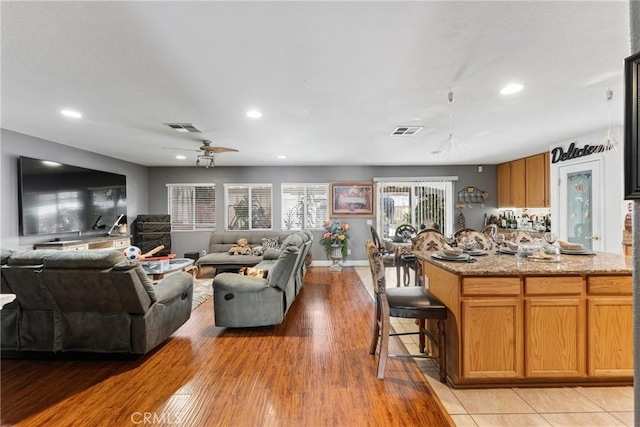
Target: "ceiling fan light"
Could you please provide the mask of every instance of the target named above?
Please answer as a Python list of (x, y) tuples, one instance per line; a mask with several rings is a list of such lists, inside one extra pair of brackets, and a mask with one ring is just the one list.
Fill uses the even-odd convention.
[(513, 83), (504, 87), (500, 92), (503, 95), (507, 95), (514, 94), (521, 91), (524, 87), (522, 84), (517, 83)]

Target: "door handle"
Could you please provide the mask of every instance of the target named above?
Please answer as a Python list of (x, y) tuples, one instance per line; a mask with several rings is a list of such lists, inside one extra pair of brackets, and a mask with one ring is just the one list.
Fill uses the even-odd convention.
[(596, 240), (599, 240), (599, 236), (597, 235), (592, 235), (594, 236), (586, 237), (586, 239)]

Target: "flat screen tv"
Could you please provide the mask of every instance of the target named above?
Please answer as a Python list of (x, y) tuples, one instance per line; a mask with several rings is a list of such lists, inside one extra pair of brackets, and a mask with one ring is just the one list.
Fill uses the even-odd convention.
[(625, 59), (625, 69), (624, 73), (625, 89), (625, 118), (624, 123), (625, 137), (625, 148), (624, 152), (625, 160), (624, 164), (625, 188), (625, 199), (640, 199), (640, 100), (639, 95), (640, 73), (640, 52), (639, 52)]
[(91, 233), (96, 234), (107, 233), (117, 221), (126, 222), (126, 176), (118, 174), (79, 167), (33, 158), (19, 157), (19, 207), (20, 231), (23, 236), (58, 234), (62, 233)]

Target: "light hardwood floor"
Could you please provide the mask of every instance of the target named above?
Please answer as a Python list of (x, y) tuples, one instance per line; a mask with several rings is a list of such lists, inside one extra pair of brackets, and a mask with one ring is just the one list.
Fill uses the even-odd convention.
[[(633, 387), (576, 387), (554, 388), (520, 388), (457, 390), (439, 382), (437, 365), (433, 361), (416, 359), (426, 378), (457, 426), (488, 426), (492, 427), (527, 426), (573, 426), (580, 427), (611, 426), (634, 426), (634, 414)], [(392, 327), (399, 332), (408, 332), (417, 330), (415, 322), (410, 319), (392, 319)], [(369, 293), (373, 293), (369, 267), (354, 267)], [(401, 338), (408, 352), (418, 354), (417, 336), (405, 336)], [(387, 268), (386, 277), (388, 286), (394, 287), (396, 282), (395, 268)], [(387, 366), (393, 366), (397, 359), (390, 359)]]
[[(331, 273), (323, 266), (308, 269), (306, 283), (282, 325), (276, 327), (234, 330), (214, 327), (211, 299), (195, 309), (190, 320), (152, 354), (132, 360), (2, 360), (0, 381), (1, 421), (2, 426), (117, 426), (140, 425), (195, 426), (443, 426), (454, 425), (416, 363), (410, 359), (394, 359), (388, 364), (385, 381), (376, 380), (376, 358), (368, 354), (373, 317), (373, 302), (353, 269), (348, 267), (342, 273)], [(402, 350), (400, 341), (392, 340), (394, 351)]]

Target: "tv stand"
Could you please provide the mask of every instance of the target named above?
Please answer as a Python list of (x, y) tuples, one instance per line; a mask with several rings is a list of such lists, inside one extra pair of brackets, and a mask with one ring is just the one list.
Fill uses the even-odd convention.
[(103, 237), (94, 237), (85, 239), (65, 240), (49, 242), (34, 244), (34, 249), (74, 250), (86, 250), (123, 249), (131, 245), (130, 237), (124, 236), (105, 236)]

